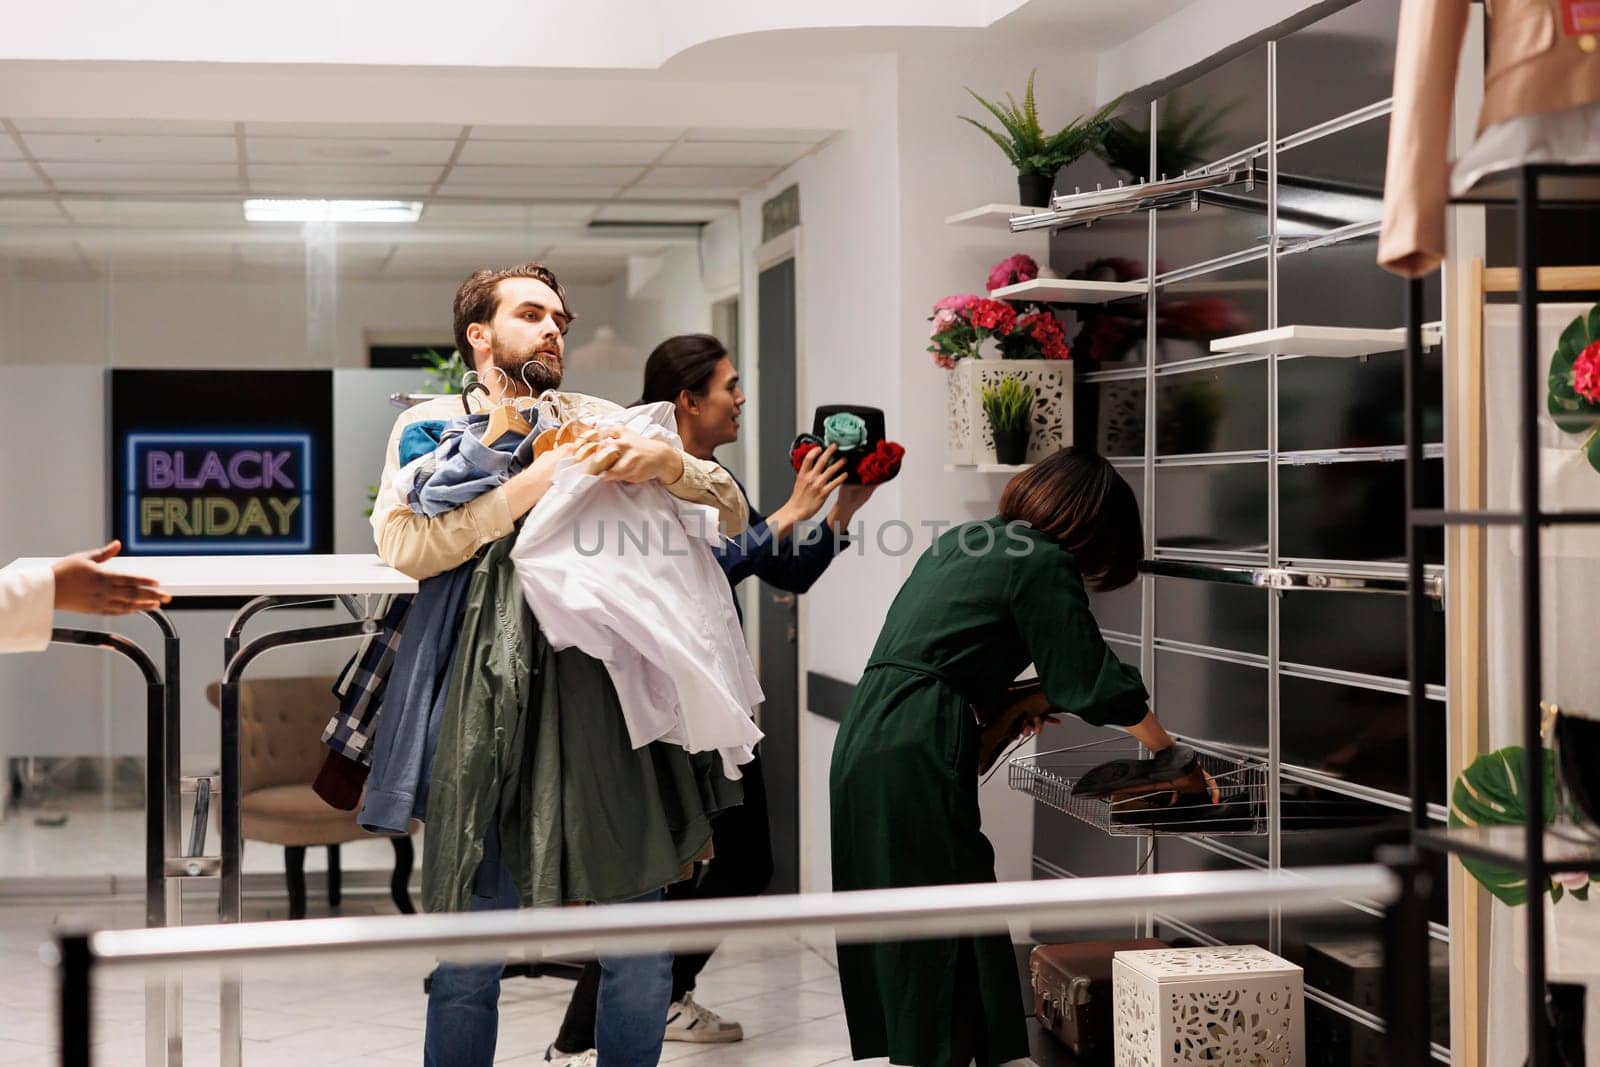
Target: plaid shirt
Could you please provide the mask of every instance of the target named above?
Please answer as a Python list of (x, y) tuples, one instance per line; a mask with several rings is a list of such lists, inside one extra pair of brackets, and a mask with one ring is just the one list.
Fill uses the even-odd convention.
[(371, 745), (394, 658), (413, 598), (410, 594), (391, 597), (382, 613), (379, 632), (367, 637), (340, 674), (332, 690), (340, 701), (340, 707), (323, 732), (322, 741), (337, 754), (366, 765), (371, 763)]

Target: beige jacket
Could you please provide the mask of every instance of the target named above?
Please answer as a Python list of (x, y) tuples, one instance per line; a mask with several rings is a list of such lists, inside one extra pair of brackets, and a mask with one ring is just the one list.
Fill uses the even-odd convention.
[[(399, 414), (387, 445), (384, 470), (371, 520), (379, 556), (397, 570), (419, 580), (451, 570), (473, 557), (479, 548), (511, 533), (515, 524), (504, 487), (499, 487), (452, 511), (431, 518), (414, 513), (392, 483), (399, 468), (399, 440), (406, 426), (421, 420), (454, 418), (462, 414), (460, 397), (449, 396), (423, 402)], [(683, 475), (665, 488), (680, 499), (710, 505), (718, 509), (724, 535), (742, 533), (748, 518), (748, 504), (731, 475), (718, 464), (682, 453)], [(587, 419), (620, 410), (619, 406), (607, 400), (574, 393), (549, 393), (558, 420)], [(474, 409), (482, 409), (478, 395), (473, 395)]]
[(54, 578), (52, 569), (47, 564), (24, 567), (13, 564), (0, 570), (0, 653), (41, 651), (48, 645), (53, 624)]
[[(1419, 277), (1435, 270), (1445, 254), (1445, 209), (1449, 176), (1448, 141), (1457, 67), (1469, 11), (1469, 0), (1404, 0), (1400, 16), (1385, 186), (1384, 214), (1378, 252), (1379, 265), (1402, 276)], [(1479, 130), (1514, 117), (1554, 112), (1600, 100), (1600, 50), (1594, 37), (1569, 36), (1563, 30), (1560, 0), (1487, 0), (1489, 53)]]

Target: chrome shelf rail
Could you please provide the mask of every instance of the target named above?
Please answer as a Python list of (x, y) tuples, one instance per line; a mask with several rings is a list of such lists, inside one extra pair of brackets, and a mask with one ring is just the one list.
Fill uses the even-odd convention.
[[(1159, 558), (1141, 562), (1141, 572), (1155, 575), (1229, 584), (1246, 585), (1264, 589), (1342, 592), (1365, 592), (1405, 596), (1410, 586), (1403, 576), (1384, 574), (1376, 571), (1315, 569), (1296, 564), (1272, 567), (1214, 562), (1192, 562), (1170, 558)], [(1424, 578), (1424, 595), (1434, 599), (1443, 599), (1444, 577), (1438, 568)]]

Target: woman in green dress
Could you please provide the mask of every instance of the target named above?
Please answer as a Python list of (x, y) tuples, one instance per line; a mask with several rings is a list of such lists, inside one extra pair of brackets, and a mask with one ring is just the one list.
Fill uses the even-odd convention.
[[(836, 740), (831, 769), (833, 883), (836, 891), (995, 881), (993, 849), (979, 828), (978, 771), (979, 729), (971, 706), (993, 702), (1030, 662), (1043, 686), (1028, 733), (1038, 730), (1047, 712), (1066, 711), (1092, 724), (1122, 727), (1153, 751), (1175, 743), (1148, 710), (1148, 695), (1138, 673), (1110, 652), (1091, 613), (1085, 586), (1108, 591), (1132, 582), (1143, 550), (1138, 504), (1128, 484), (1098, 454), (1069, 447), (1011, 479), (994, 518), (953, 527), (922, 555), (893, 603)], [(988, 936), (838, 946), (840, 975), (853, 1054), (858, 1059), (888, 1056), (891, 1063), (929, 1067), (997, 1064), (1029, 1055), (1015, 955), (1007, 936)]]

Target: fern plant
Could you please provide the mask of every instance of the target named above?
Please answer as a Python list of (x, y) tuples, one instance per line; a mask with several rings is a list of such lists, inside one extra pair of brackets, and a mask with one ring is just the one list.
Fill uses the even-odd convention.
[(1063, 167), (1097, 148), (1106, 131), (1109, 116), (1121, 102), (1119, 98), (1087, 117), (1080, 116), (1055, 133), (1046, 135), (1040, 124), (1035, 98), (1035, 71), (1030, 73), (1022, 102), (1018, 103), (1009, 91), (1004, 102), (989, 101), (968, 87), (968, 93), (1000, 122), (1003, 133), (969, 117), (961, 116), (962, 120), (982, 131), (998, 146), (1020, 175), (1052, 177)]
[(462, 391), (461, 380), (467, 368), (459, 352), (453, 349), (448, 357), (440, 355), (436, 350), (430, 349), (421, 354), (427, 368), (428, 382), (427, 391), (442, 394), (456, 394)]
[(1012, 377), (1006, 377), (996, 385), (984, 385), (982, 389), (982, 402), (985, 413), (996, 432), (1005, 433), (1026, 430), (1030, 424), (1035, 396), (1033, 388)]
[(1220, 139), (1219, 126), (1236, 107), (1236, 103), (1214, 109), (1201, 102), (1186, 110), (1176, 94), (1159, 107), (1160, 120), (1156, 130), (1156, 161), (1154, 174), (1146, 174), (1150, 167), (1150, 131), (1148, 126), (1138, 127), (1121, 118), (1109, 121), (1104, 135), (1094, 150), (1108, 165), (1135, 178), (1157, 179), (1162, 176), (1176, 177), (1209, 161)]

